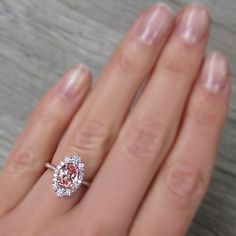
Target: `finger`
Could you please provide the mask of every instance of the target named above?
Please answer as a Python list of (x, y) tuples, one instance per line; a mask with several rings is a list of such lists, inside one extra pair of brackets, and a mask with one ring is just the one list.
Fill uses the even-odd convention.
[(54, 153), (60, 139), (75, 111), (78, 109), (90, 86), (91, 79), (88, 70), (84, 66), (80, 65), (75, 67), (63, 76), (59, 83), (54, 86), (47, 94), (38, 105), (32, 115), (26, 127), (17, 141), (12, 151), (0, 176), (1, 193), (0, 196), (0, 216), (2, 216), (9, 212), (28, 192), (38, 179), (44, 170), (45, 161), (50, 160)]
[[(89, 180), (94, 176), (102, 161), (112, 144), (125, 117), (134, 96), (142, 82), (148, 77), (165, 42), (171, 30), (173, 22), (173, 18), (168, 8), (162, 4), (158, 4), (145, 11), (143, 15), (136, 22), (113, 55), (100, 79), (78, 115), (76, 116), (59, 146), (57, 151), (53, 159), (53, 163), (57, 163), (70, 153), (79, 153), (86, 166), (86, 175)], [(65, 199), (58, 199), (51, 186), (52, 173), (48, 170), (37, 184), (22, 206), (17, 212), (22, 212), (28, 206), (32, 217), (32, 202), (37, 201), (37, 209), (35, 218), (44, 216), (45, 222), (48, 217), (53, 217), (65, 211), (78, 201), (80, 191), (69, 198)]]
[[(154, 175), (173, 143), (185, 105), (193, 83), (198, 73), (204, 53), (209, 31), (209, 17), (206, 9), (199, 5), (194, 4), (185, 8), (178, 18), (175, 30), (160, 58), (158, 64), (150, 81), (135, 108), (122, 129), (117, 140), (108, 157), (94, 181), (83, 202), (74, 209), (74, 220), (76, 215), (87, 221), (91, 215), (96, 216), (90, 222), (89, 227), (99, 230), (100, 234), (106, 234), (102, 231), (107, 229), (110, 235), (115, 235), (117, 228), (127, 230), (142, 199)], [(115, 212), (117, 213), (110, 218), (110, 212)], [(83, 228), (83, 224), (78, 226)]]
[(156, 179), (139, 213), (131, 230), (131, 235), (137, 236), (146, 234), (148, 235), (183, 236), (188, 228), (195, 213), (207, 188), (213, 168), (216, 152), (224, 122), (227, 115), (229, 100), (230, 87), (228, 78), (229, 74), (228, 65), (225, 58), (217, 52), (208, 57), (205, 63), (200, 80), (197, 84), (188, 105), (182, 128), (175, 146), (171, 152), (169, 157)]

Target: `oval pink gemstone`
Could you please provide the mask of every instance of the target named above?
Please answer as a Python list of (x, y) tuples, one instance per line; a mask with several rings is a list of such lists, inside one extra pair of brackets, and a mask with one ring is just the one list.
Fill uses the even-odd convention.
[(63, 165), (59, 172), (58, 177), (58, 182), (61, 187), (66, 188), (70, 188), (78, 181), (79, 173), (79, 169), (75, 164), (71, 163), (65, 163), (67, 164)]

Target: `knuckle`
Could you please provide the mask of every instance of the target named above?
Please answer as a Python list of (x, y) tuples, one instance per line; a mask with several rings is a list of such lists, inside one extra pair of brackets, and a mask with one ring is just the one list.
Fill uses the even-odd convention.
[(198, 170), (190, 164), (186, 163), (174, 163), (174, 164), (170, 166), (167, 170), (167, 177), (166, 179), (167, 183), (166, 185), (169, 190), (170, 196), (177, 204), (181, 204), (185, 206), (200, 199), (205, 191), (205, 188), (203, 178)]
[(219, 116), (217, 112), (216, 113), (214, 108), (213, 110), (212, 98), (211, 95), (201, 93), (192, 100), (192, 102), (187, 110), (186, 114), (187, 118), (188, 118), (194, 122), (201, 125), (215, 125), (219, 119)]
[(97, 156), (98, 152), (100, 154), (104, 153), (110, 145), (113, 136), (110, 129), (108, 125), (107, 125), (103, 122), (96, 120), (88, 119), (81, 127), (77, 133), (76, 133), (74, 145), (75, 145), (75, 149), (79, 150), (82, 153), (92, 153), (90, 152), (96, 153)]
[(133, 73), (135, 72), (135, 68), (137, 68), (138, 64), (137, 55), (138, 57), (139, 52), (137, 44), (133, 44), (135, 43), (132, 44), (127, 46), (128, 47), (122, 48), (117, 52), (116, 59), (116, 68), (117, 70), (122, 72), (123, 73)]
[(23, 171), (36, 171), (43, 167), (42, 166), (40, 162), (38, 161), (33, 152), (29, 151), (31, 149), (27, 149), (26, 148), (22, 149), (18, 149), (14, 151), (10, 157), (9, 164), (9, 169), (16, 173)]
[(183, 63), (181, 60), (173, 58), (168, 57), (170, 56), (166, 56), (162, 58), (162, 62), (161, 63), (162, 69), (165, 73), (169, 74), (174, 77), (182, 76), (186, 74), (190, 69), (187, 63)]
[(58, 123), (54, 121), (56, 121), (60, 122), (60, 119), (62, 119), (62, 115), (60, 112), (61, 109), (58, 109), (57, 105), (54, 102), (50, 101), (45, 101), (43, 102), (37, 106), (35, 111), (34, 114), (33, 114), (40, 123), (41, 125), (46, 126), (50, 123), (52, 125), (57, 125)]
[(163, 147), (164, 139), (165, 127), (162, 123), (155, 121), (147, 121), (144, 123), (140, 123), (134, 126), (134, 128), (130, 133), (129, 135), (125, 146), (129, 154), (129, 156), (134, 157), (140, 159), (149, 160), (147, 159), (151, 160), (156, 157), (156, 154), (160, 152), (161, 148)]

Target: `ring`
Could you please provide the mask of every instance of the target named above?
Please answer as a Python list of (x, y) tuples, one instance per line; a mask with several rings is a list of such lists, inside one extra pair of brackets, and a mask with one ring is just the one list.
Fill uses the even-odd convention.
[(77, 155), (73, 155), (67, 156), (61, 161), (59, 165), (55, 166), (53, 164), (46, 162), (45, 167), (49, 169), (54, 171), (53, 177), (52, 180), (52, 186), (54, 190), (58, 197), (69, 196), (71, 196), (74, 192), (78, 190), (81, 185), (84, 185), (88, 187), (91, 186), (89, 182), (85, 181), (85, 166), (81, 159), (80, 155), (79, 154)]

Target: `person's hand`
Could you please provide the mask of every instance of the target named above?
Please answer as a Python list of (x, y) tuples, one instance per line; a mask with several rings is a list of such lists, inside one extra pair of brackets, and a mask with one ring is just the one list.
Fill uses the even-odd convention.
[[(111, 57), (95, 87), (90, 93), (91, 77), (89, 71), (82, 65), (77, 66), (64, 75), (62, 79), (49, 91), (36, 108), (29, 122), (13, 148), (0, 177), (1, 192), (0, 197), (0, 236), (68, 235), (95, 236), (101, 235), (118, 236), (124, 235), (135, 236), (184, 236), (207, 189), (210, 180), (220, 136), (227, 113), (230, 93), (229, 65), (223, 55), (216, 52), (204, 57), (210, 28), (210, 19), (206, 9), (202, 6), (194, 4), (185, 7), (174, 18), (168, 8), (161, 3), (145, 10), (131, 28)], [(70, 196), (58, 198), (51, 185), (53, 172), (45, 168), (45, 163), (50, 162), (57, 166), (68, 154), (79, 154), (85, 165), (86, 180), (91, 182), (90, 188), (81, 185), (79, 189)]]

